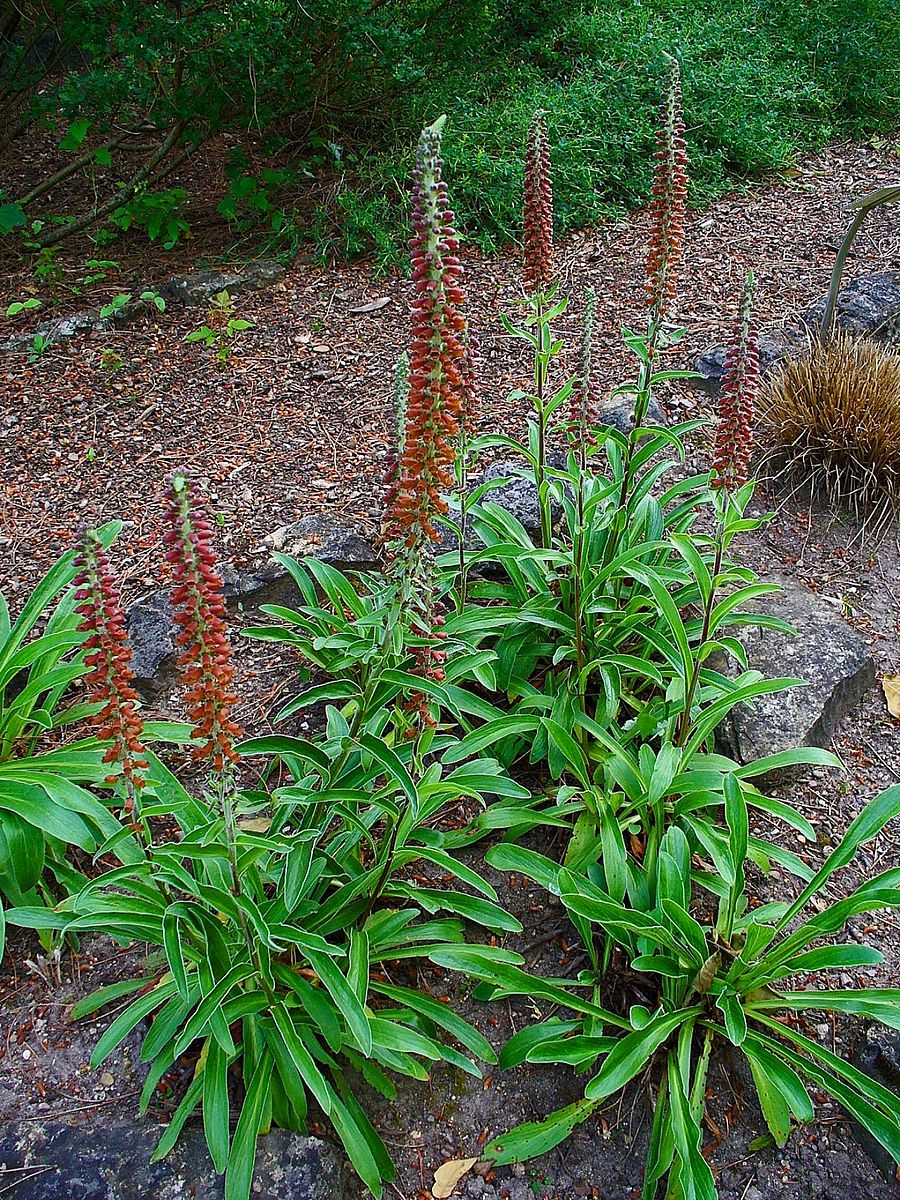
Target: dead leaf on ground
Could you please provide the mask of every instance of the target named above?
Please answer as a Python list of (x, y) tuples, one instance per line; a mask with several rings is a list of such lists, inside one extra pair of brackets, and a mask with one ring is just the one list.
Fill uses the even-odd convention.
[(354, 314), (363, 314), (377, 311), (387, 306), (390, 302), (390, 297), (384, 296), (360, 306), (352, 308), (349, 311)]
[(443, 1164), (435, 1171), (432, 1192), (433, 1200), (448, 1200), (459, 1182), (471, 1169), (478, 1160), (478, 1156), (470, 1158), (457, 1160), (451, 1160)]
[(886, 700), (889, 713), (896, 718), (900, 718), (900, 675), (884, 675), (882, 681), (882, 685)]

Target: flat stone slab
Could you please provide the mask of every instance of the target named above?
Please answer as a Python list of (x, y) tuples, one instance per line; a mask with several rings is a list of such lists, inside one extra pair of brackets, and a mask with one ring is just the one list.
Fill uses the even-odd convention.
[[(730, 752), (743, 764), (785, 750), (806, 746), (827, 747), (840, 720), (854, 707), (875, 681), (875, 664), (868, 645), (832, 606), (796, 581), (776, 577), (770, 580), (782, 586), (781, 593), (763, 596), (747, 606), (749, 610), (776, 616), (788, 622), (797, 632), (792, 635), (765, 628), (738, 627), (737, 633), (746, 648), (749, 666), (769, 678), (791, 677), (806, 680), (808, 684), (757, 698), (751, 706), (743, 704), (734, 709), (717, 733)], [(737, 674), (737, 664), (729, 663), (729, 673)]]
[[(95, 1118), (90, 1125), (47, 1121), (26, 1121), (7, 1124), (0, 1132), (0, 1161), (3, 1190), (16, 1200), (223, 1200), (224, 1178), (216, 1174), (200, 1129), (187, 1129), (169, 1156), (155, 1164), (149, 1162), (163, 1128), (150, 1122), (100, 1125)], [(349, 1200), (359, 1189), (351, 1190), (351, 1173), (342, 1153), (329, 1143), (275, 1129), (260, 1139), (251, 1195), (271, 1200)]]

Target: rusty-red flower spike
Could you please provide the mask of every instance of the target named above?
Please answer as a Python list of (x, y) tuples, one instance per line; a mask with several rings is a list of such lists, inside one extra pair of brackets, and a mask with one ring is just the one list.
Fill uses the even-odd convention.
[(394, 495), (385, 522), (385, 538), (394, 552), (413, 553), (429, 540), (440, 539), (432, 521), (448, 509), (442, 493), (453, 487), (452, 467), (455, 456), (455, 441), (464, 409), (466, 342), (465, 298), (461, 285), (462, 268), (458, 255), (459, 241), (441, 172), (440, 140), (445, 118), (424, 129), (419, 141), (412, 199), (413, 236), (409, 242), (413, 279), (412, 330), (405, 426)]
[(596, 296), (592, 289), (586, 289), (578, 372), (572, 391), (570, 401), (570, 426), (575, 445), (581, 447), (591, 440), (591, 427), (596, 423), (598, 408), (595, 382), (593, 353), (596, 316)]
[(680, 72), (677, 62), (673, 60), (666, 94), (661, 107), (661, 116), (658, 130), (651, 204), (652, 231), (648, 250), (646, 291), (653, 324), (664, 320), (675, 301), (682, 258), (687, 194), (687, 160), (684, 137)]
[(524, 262), (523, 271), (525, 287), (530, 296), (542, 294), (550, 288), (554, 274), (553, 221), (553, 200), (549, 140), (544, 115), (538, 111), (532, 120), (528, 133), (524, 177)]
[(200, 504), (199, 489), (179, 470), (170, 476), (166, 492), (167, 526), (164, 543), (174, 582), (171, 596), (174, 619), (178, 626), (175, 641), (181, 652), (178, 659), (186, 689), (185, 697), (196, 743), (195, 758), (209, 760), (214, 771), (220, 773), (239, 759), (232, 742), (242, 736), (242, 730), (229, 716), (236, 698), (232, 691), (233, 671), (221, 579), (217, 571), (210, 523)]
[(754, 277), (750, 271), (745, 286), (738, 318), (725, 358), (719, 403), (719, 421), (715, 443), (713, 487), (732, 491), (747, 482), (751, 455), (755, 399), (759, 388), (760, 366), (757, 333), (752, 312)]
[(131, 651), (127, 643), (126, 621), (119, 591), (107, 556), (95, 531), (86, 529), (79, 535), (75, 563), (77, 574), (75, 580), (76, 612), (81, 619), (77, 629), (85, 635), (85, 662), (89, 669), (85, 682), (93, 701), (102, 705), (92, 718), (100, 739), (111, 743), (103, 758), (104, 763), (118, 764), (121, 773), (110, 775), (105, 782), (113, 783), (124, 780), (131, 789), (124, 810), (130, 814), (134, 803), (134, 791), (144, 787), (143, 773), (147, 768), (146, 751), (142, 743), (143, 724), (137, 709), (138, 697), (132, 686)]

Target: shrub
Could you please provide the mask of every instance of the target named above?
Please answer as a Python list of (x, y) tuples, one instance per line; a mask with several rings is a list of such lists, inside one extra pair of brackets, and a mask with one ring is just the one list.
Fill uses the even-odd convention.
[(806, 482), (860, 512), (880, 501), (895, 505), (900, 499), (900, 352), (886, 345), (838, 331), (825, 346), (814, 340), (806, 352), (789, 360), (774, 373), (761, 399), (759, 414), (766, 441), (765, 456), (770, 460), (799, 475)]

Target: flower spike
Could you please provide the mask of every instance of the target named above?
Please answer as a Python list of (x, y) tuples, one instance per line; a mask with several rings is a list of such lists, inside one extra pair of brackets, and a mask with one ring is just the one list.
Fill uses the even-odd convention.
[(166, 494), (168, 529), (164, 537), (166, 556), (174, 578), (172, 601), (175, 621), (179, 627), (174, 640), (181, 650), (178, 662), (187, 688), (186, 699), (193, 728), (192, 737), (199, 743), (194, 752), (196, 759), (209, 759), (215, 772), (220, 773), (240, 759), (232, 743), (243, 734), (229, 715), (236, 698), (231, 690), (234, 672), (232, 665), (221, 579), (217, 571), (210, 523), (200, 504), (199, 489), (180, 471), (174, 471), (170, 478)]
[(414, 293), (412, 309), (412, 337), (403, 442), (390, 510), (385, 519), (385, 538), (393, 554), (415, 555), (428, 541), (440, 540), (433, 519), (448, 510), (442, 492), (453, 488), (452, 466), (455, 456), (455, 442), (465, 407), (466, 343), (465, 297), (461, 285), (462, 267), (458, 256), (459, 240), (441, 171), (440, 140), (445, 118), (424, 129), (419, 141), (413, 193), (413, 235), (409, 242)]
[(725, 357), (719, 404), (719, 421), (715, 445), (713, 487), (733, 491), (748, 481), (755, 402), (759, 387), (760, 367), (757, 332), (752, 311), (755, 280), (751, 270), (748, 275), (734, 332)]
[(682, 262), (687, 190), (687, 160), (684, 136), (680, 71), (677, 61), (673, 59), (667, 90), (661, 108), (660, 124), (658, 129), (651, 206), (652, 230), (648, 251), (646, 291), (652, 322), (657, 324), (665, 319), (676, 298), (679, 271)]
[(102, 758), (104, 763), (118, 763), (121, 772), (107, 777), (107, 784), (123, 779), (129, 792), (125, 807), (126, 814), (133, 812), (135, 795), (144, 785), (143, 773), (148, 767), (145, 748), (142, 743), (143, 724), (137, 709), (138, 697), (132, 685), (131, 651), (127, 644), (126, 622), (119, 591), (107, 556), (96, 532), (84, 529), (79, 536), (75, 564), (78, 572), (75, 579), (76, 612), (82, 618), (77, 630), (85, 634), (85, 662), (89, 669), (85, 682), (95, 701), (103, 705), (92, 719), (101, 740), (109, 740), (111, 745)]
[(596, 296), (592, 289), (586, 289), (578, 374), (570, 397), (570, 426), (576, 446), (582, 447), (591, 440), (590, 428), (597, 420), (598, 405), (594, 377), (593, 354), (596, 317)]
[(524, 280), (529, 296), (545, 293), (551, 286), (554, 271), (553, 222), (553, 202), (549, 140), (544, 115), (539, 111), (534, 117), (529, 128), (526, 153), (524, 181)]

